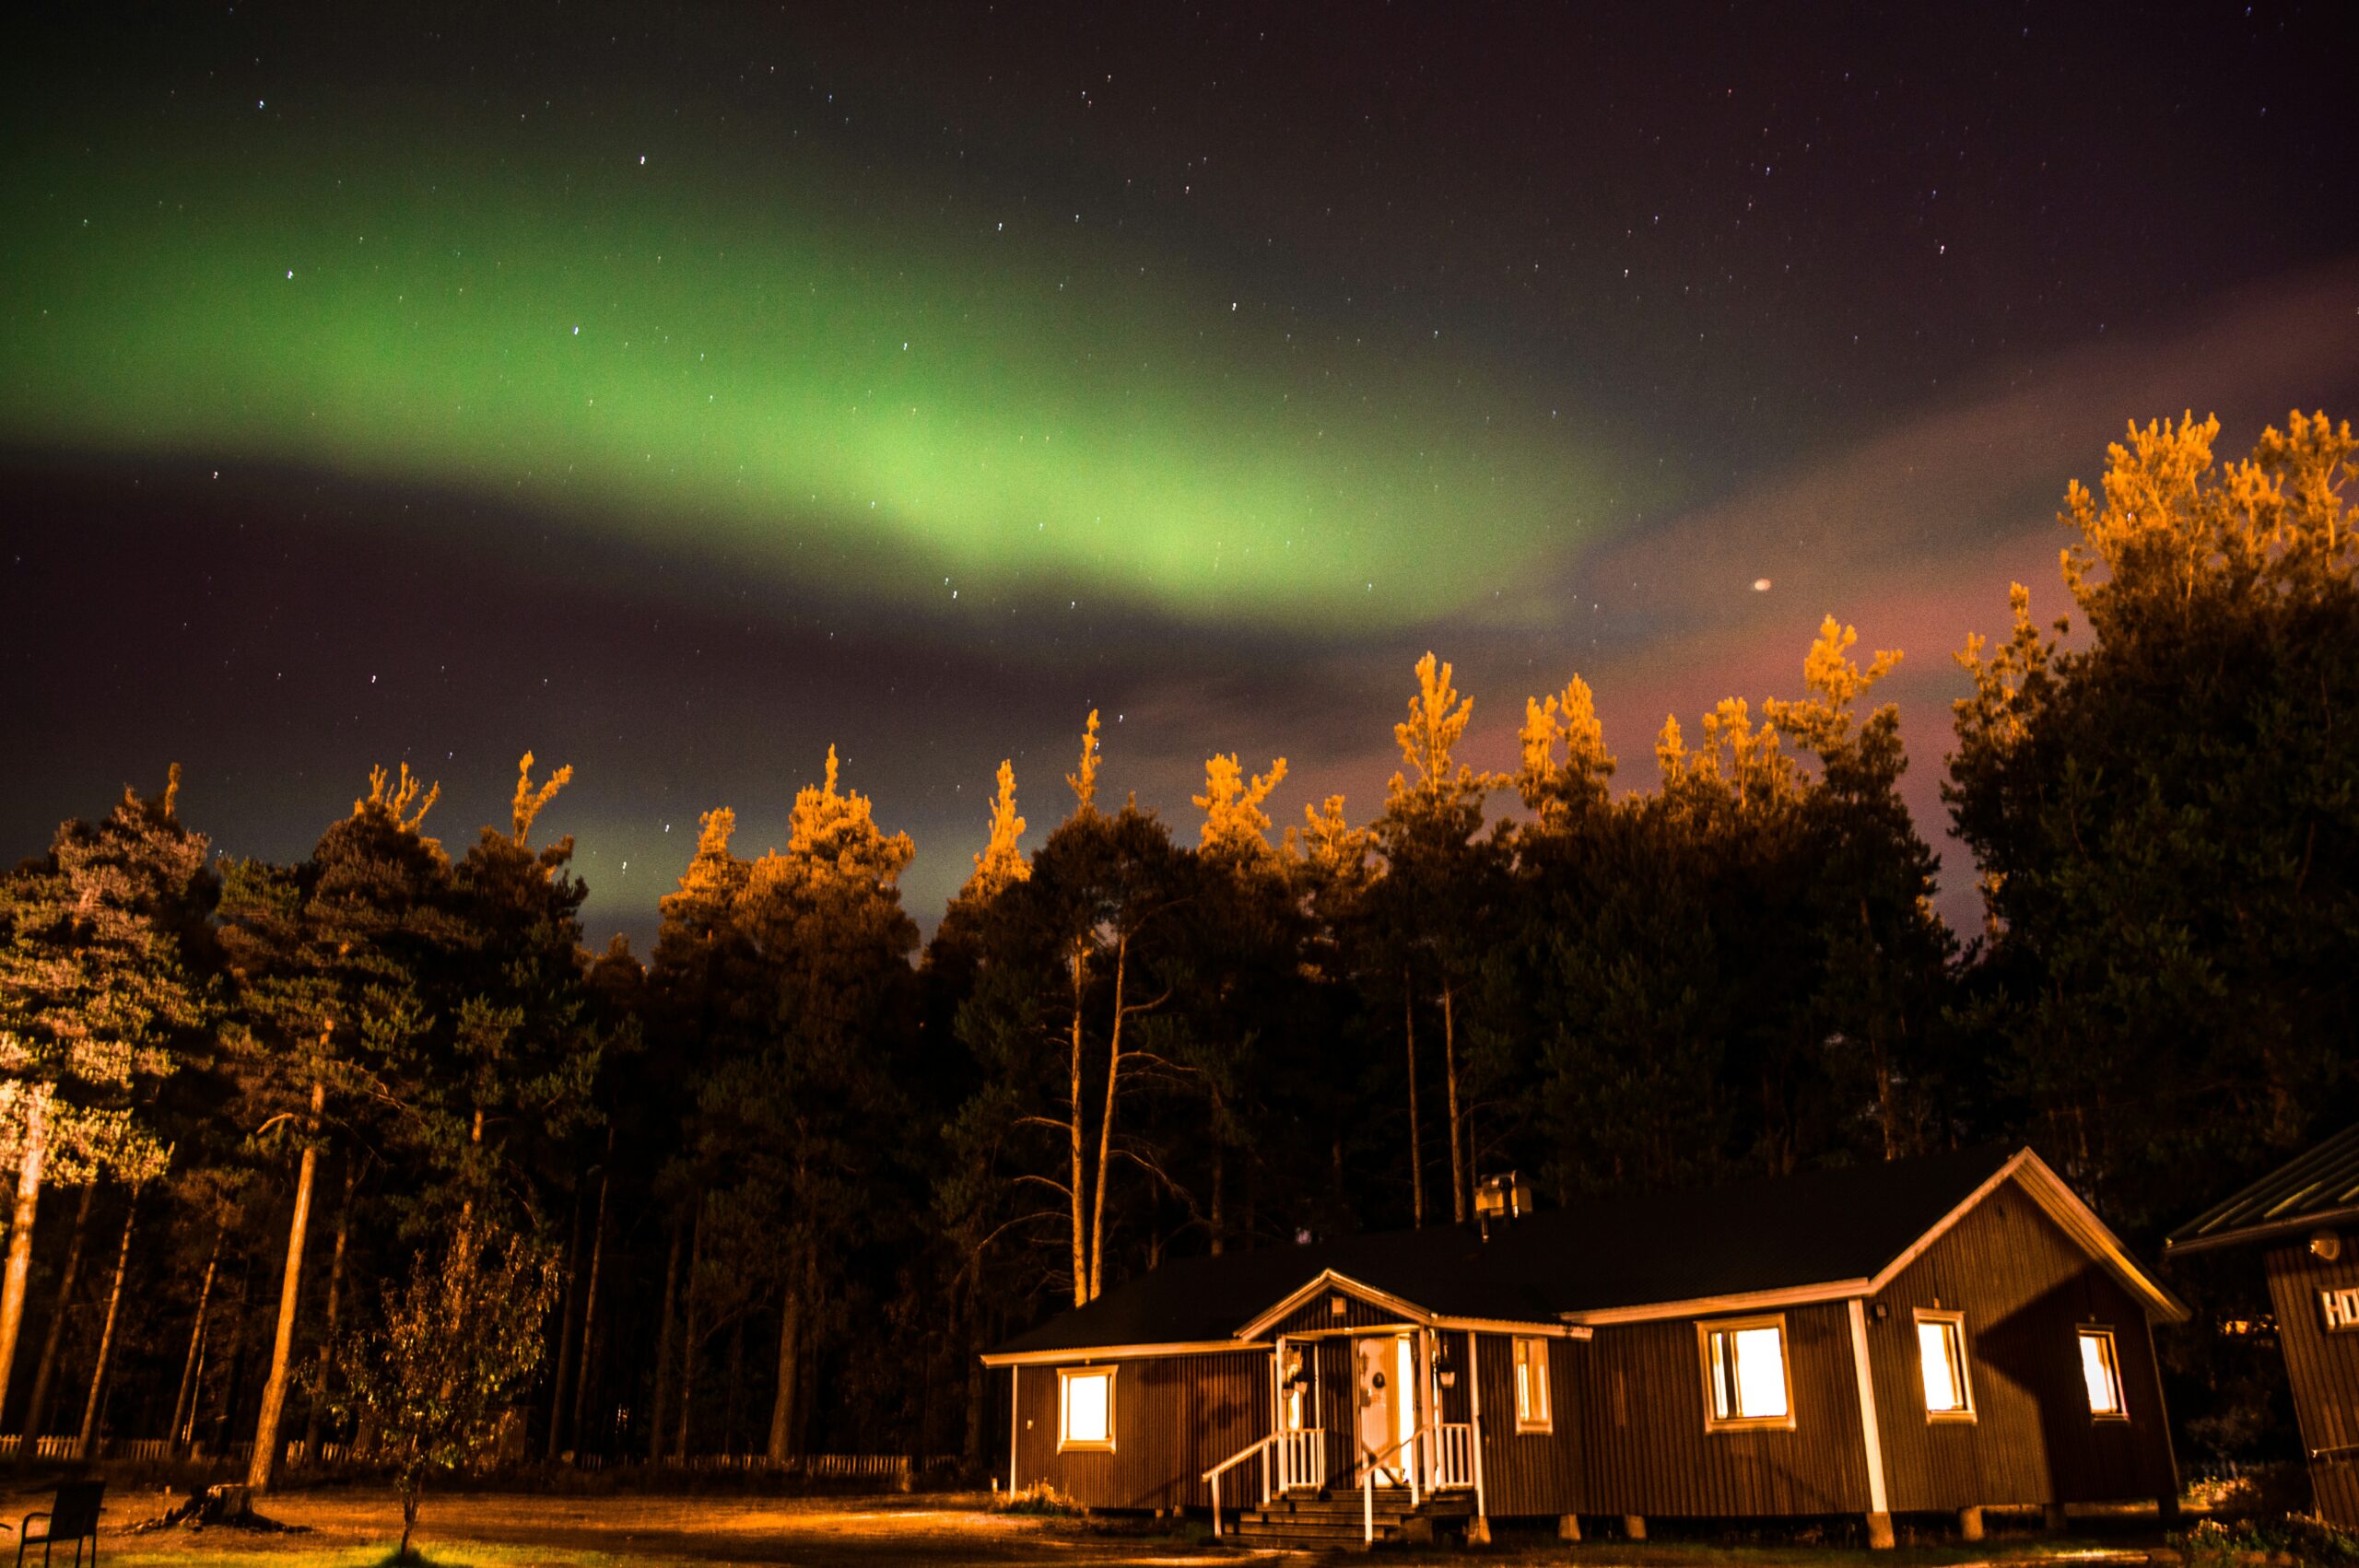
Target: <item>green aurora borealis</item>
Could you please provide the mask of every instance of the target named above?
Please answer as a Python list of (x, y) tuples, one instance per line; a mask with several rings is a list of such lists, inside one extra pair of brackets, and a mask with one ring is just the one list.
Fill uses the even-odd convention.
[(1513, 582), (1595, 527), (1614, 482), (1569, 415), (1434, 332), (1379, 333), (1245, 298), (1208, 267), (1166, 260), (1073, 212), (927, 209), (805, 157), (787, 175), (621, 134), (562, 158), (447, 136), (392, 170), (366, 149), (423, 130), (390, 123), (348, 145), (317, 135), (280, 145), (232, 126), (161, 157), (90, 145), (19, 150), (0, 196), (15, 251), (0, 333), (0, 439), (68, 450), (302, 466), (482, 495), (669, 552), (692, 552), (760, 582), (908, 601), (1053, 601), (1110, 594), (1183, 619), (1363, 629), (1429, 620)]

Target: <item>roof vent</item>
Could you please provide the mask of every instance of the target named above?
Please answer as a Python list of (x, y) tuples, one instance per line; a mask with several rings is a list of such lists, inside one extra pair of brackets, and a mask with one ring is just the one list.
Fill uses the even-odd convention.
[(1475, 1195), (1475, 1211), (1484, 1239), (1487, 1240), (1488, 1233), (1494, 1219), (1504, 1225), (1533, 1209), (1532, 1187), (1514, 1171), (1484, 1178), (1478, 1186)]

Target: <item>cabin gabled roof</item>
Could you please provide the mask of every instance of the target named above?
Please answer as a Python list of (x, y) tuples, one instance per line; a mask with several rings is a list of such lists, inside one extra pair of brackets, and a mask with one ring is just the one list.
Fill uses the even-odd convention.
[(1999, 1185), (2013, 1180), (2158, 1317), (2182, 1319), (2187, 1310), (2131, 1258), (2111, 1233), (2033, 1152), (1988, 1148), (1704, 1189), (1587, 1199), (1495, 1226), (1486, 1243), (1473, 1226), (1438, 1226), (1168, 1264), (1010, 1341), (985, 1358), (992, 1364), (1053, 1358), (1068, 1352), (1175, 1353), (1257, 1343), (1290, 1314), (1326, 1290), (1343, 1291), (1398, 1310), (1405, 1322), (1577, 1333), (1599, 1324), (1873, 1294)]
[(2163, 1244), (2165, 1255), (2177, 1256), (2227, 1246), (2276, 1238), (2359, 1219), (2359, 1126), (2351, 1127), (2259, 1179), (2172, 1234)]

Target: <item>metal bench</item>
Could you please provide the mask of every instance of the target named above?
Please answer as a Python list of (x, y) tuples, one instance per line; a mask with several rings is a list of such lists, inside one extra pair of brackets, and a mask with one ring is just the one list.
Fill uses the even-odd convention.
[[(96, 1568), (98, 1554), (96, 1537), (105, 1485), (101, 1480), (61, 1482), (50, 1511), (25, 1515), (19, 1528), (18, 1568), (23, 1568), (27, 1550), (32, 1544), (43, 1544), (43, 1568), (49, 1564), (53, 1545), (69, 1539), (75, 1543), (75, 1564), (79, 1568), (83, 1539), (89, 1540), (92, 1568)], [(37, 1520), (44, 1523), (44, 1534), (33, 1538), (29, 1529)]]

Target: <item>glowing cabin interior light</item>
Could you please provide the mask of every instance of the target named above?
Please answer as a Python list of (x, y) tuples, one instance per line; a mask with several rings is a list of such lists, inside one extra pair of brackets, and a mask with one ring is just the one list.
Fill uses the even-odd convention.
[(1788, 1413), (1785, 1371), (1781, 1332), (1774, 1328), (1740, 1330), (1732, 1336), (1740, 1413), (1747, 1417), (1782, 1416)]
[(1539, 1339), (1517, 1338), (1513, 1342), (1517, 1425), (1519, 1431), (1544, 1431), (1551, 1426), (1547, 1344)]
[(1112, 1440), (1112, 1372), (1109, 1371), (1068, 1372), (1062, 1378), (1062, 1398), (1061, 1446), (1110, 1446)]
[(1706, 1328), (1704, 1342), (1711, 1421), (1715, 1426), (1754, 1423), (1790, 1424), (1790, 1404), (1781, 1318)]
[(1920, 1317), (1916, 1325), (1926, 1411), (1931, 1416), (1963, 1416), (1972, 1413), (1965, 1366), (1962, 1322), (1954, 1316)]
[(2114, 1336), (2108, 1328), (2083, 1328), (2078, 1337), (2082, 1372), (2093, 1417), (2122, 1417), (2127, 1415), (2122, 1400)]

